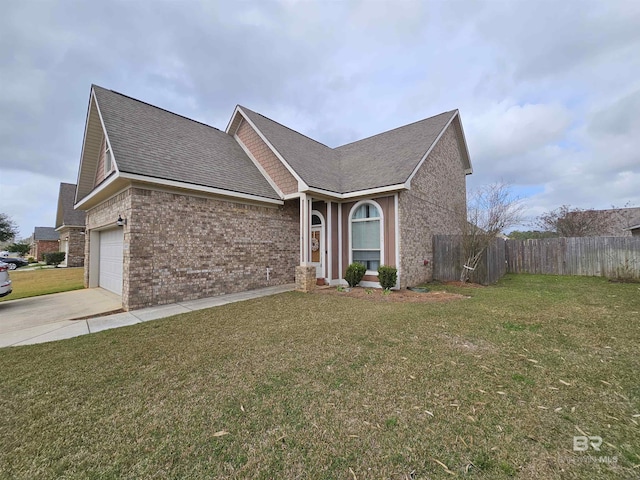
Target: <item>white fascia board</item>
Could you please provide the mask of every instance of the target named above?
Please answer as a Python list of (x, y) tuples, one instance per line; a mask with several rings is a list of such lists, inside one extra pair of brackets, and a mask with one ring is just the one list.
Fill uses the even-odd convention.
[[(234, 120), (239, 109), (239, 105), (236, 105), (228, 123), (226, 128), (225, 129), (225, 133), (230, 134), (230, 130), (229, 130)], [(235, 136), (235, 131), (234, 134)]]
[[(117, 165), (116, 156), (114, 151), (111, 145), (106, 128), (100, 109), (99, 104), (96, 99), (95, 103), (96, 107), (103, 131), (103, 133), (105, 136), (105, 140), (107, 144), (107, 148), (110, 150), (112, 158), (112, 164), (117, 175), (120, 173)], [(95, 98), (95, 92), (91, 91)]]
[(456, 114), (458, 125), (460, 129), (461, 134), (465, 151), (465, 155), (467, 159), (468, 165), (469, 163), (469, 168), (465, 169), (465, 174), (469, 175), (473, 173), (473, 169), (470, 158), (469, 151), (460, 115), (459, 110), (456, 110)]
[(80, 177), (82, 170), (87, 134), (92, 103), (94, 100), (94, 92), (93, 87), (91, 89), (89, 103), (86, 116), (85, 122), (85, 126), (81, 151), (80, 163), (77, 176), (76, 187), (76, 191), (74, 197), (74, 201), (77, 201), (77, 194), (78, 190), (77, 186), (80, 185)]
[(284, 200), (288, 200), (293, 199), (300, 198), (301, 194), (300, 192), (295, 192), (297, 193), (286, 194), (283, 196)]
[(66, 225), (64, 224), (59, 227), (56, 228), (55, 231), (60, 231), (65, 228), (85, 228), (85, 225)]
[(276, 156), (287, 169), (294, 177), (298, 182), (299, 186), (299, 190), (304, 190), (304, 188), (300, 188), (300, 184), (304, 187), (308, 187), (307, 185), (297, 173), (288, 163), (256, 126), (244, 112), (238, 107), (237, 109), (240, 113), (245, 121), (247, 121), (249, 124)]
[(409, 189), (410, 187), (411, 181), (426, 160), (428, 156), (435, 147), (448, 128), (456, 117), (458, 112), (456, 109), (456, 113), (451, 116), (451, 117), (427, 151), (412, 172), (405, 183)]
[(269, 175), (262, 165), (260, 164), (250, 151), (239, 138), (235, 133), (234, 138), (254, 164), (256, 167), (265, 178), (271, 186), (281, 199), (285, 198), (284, 197), (284, 193), (282, 191)]
[(341, 200), (349, 199), (374, 195), (382, 193), (394, 192), (399, 190), (403, 190), (407, 189), (406, 184), (397, 184), (388, 186), (350, 192), (342, 194), (320, 189), (313, 187), (309, 187), (305, 190), (306, 192), (315, 193), (328, 197)]
[(104, 190), (118, 179), (120, 175), (116, 173), (110, 176), (107, 180), (102, 183), (81, 200), (74, 205), (74, 209), (78, 209), (82, 210), (84, 205), (90, 200), (97, 196)]
[(273, 199), (261, 196), (232, 191), (211, 187), (196, 185), (184, 182), (162, 179), (124, 172), (120, 172), (117, 177), (129, 180), (155, 184), (206, 193), (256, 202), (263, 203), (268, 203), (278, 205), (283, 205), (284, 201), (280, 199)]

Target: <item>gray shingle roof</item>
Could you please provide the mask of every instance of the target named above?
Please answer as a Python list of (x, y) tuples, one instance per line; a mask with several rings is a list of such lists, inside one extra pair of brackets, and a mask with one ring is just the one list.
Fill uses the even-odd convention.
[(342, 188), (342, 193), (404, 183), (408, 178), (442, 131), (456, 113), (456, 111), (450, 111), (339, 147), (336, 150), (340, 157), (343, 181)]
[(85, 226), (85, 212), (81, 210), (74, 210), (74, 204), (76, 188), (76, 184), (62, 183), (61, 182), (60, 187), (58, 203), (58, 209), (56, 221), (56, 228), (57, 228), (63, 225), (74, 226)]
[(404, 183), (457, 111), (450, 111), (401, 127), (336, 148), (326, 146), (247, 108), (240, 106), (240, 108), (298, 174), (307, 185), (339, 193), (344, 193)]
[(54, 241), (59, 239), (59, 233), (55, 231), (55, 228), (51, 227), (35, 227), (34, 232), (34, 236), (33, 234), (34, 241), (42, 240), (47, 241)]
[(269, 141), (272, 145), (303, 180), (307, 185), (340, 193), (342, 183), (339, 159), (334, 149), (301, 134), (285, 126), (247, 108), (240, 106), (242, 110)]
[(119, 171), (162, 179), (166, 179), (273, 199), (280, 198), (268, 182), (234, 139), (229, 135), (217, 129), (123, 95), (94, 85), (93, 88)]

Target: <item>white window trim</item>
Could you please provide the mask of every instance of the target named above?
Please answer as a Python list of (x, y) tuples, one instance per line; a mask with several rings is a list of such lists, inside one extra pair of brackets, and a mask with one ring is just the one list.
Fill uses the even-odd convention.
[[(380, 265), (384, 265), (384, 215), (381, 205), (374, 200), (368, 199), (366, 200), (361, 200), (354, 205), (349, 213), (348, 226), (348, 236), (349, 260), (349, 264), (353, 263), (352, 231), (352, 221), (369, 221), (379, 219), (380, 229)], [(353, 219), (353, 215), (362, 204), (370, 204), (376, 207), (379, 213), (379, 217), (363, 219)], [(374, 276), (378, 277), (378, 272), (376, 271), (367, 270), (365, 275)], [(378, 249), (358, 249), (364, 251), (378, 251)]]

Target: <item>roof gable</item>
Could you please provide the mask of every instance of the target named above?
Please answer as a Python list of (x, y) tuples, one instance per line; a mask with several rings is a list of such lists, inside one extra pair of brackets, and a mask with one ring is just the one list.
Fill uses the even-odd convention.
[(76, 190), (76, 184), (61, 183), (59, 193), (55, 227), (58, 228), (64, 225), (69, 226), (85, 226), (85, 212), (74, 209)]
[[(220, 130), (129, 97), (94, 85), (92, 91), (85, 140), (86, 145), (89, 131), (98, 123), (104, 124), (104, 133), (112, 153), (118, 176), (124, 177), (128, 174), (143, 177), (149, 180), (165, 180), (258, 197), (279, 201), (278, 195), (233, 138)], [(79, 182), (95, 173), (95, 165), (99, 152), (94, 147), (90, 153), (83, 148), (83, 154)], [(90, 193), (93, 187), (88, 188), (85, 183), (79, 184), (77, 201)]]
[[(331, 148), (245, 107), (239, 106), (239, 110), (266, 139), (275, 152), (308, 186), (342, 194), (395, 185), (401, 185), (409, 181), (449, 125), (454, 124), (463, 161), (463, 168), (467, 174), (472, 172), (467, 146), (458, 111), (453, 110), (345, 145), (335, 148)], [(229, 123), (229, 128), (238, 123), (234, 116)]]

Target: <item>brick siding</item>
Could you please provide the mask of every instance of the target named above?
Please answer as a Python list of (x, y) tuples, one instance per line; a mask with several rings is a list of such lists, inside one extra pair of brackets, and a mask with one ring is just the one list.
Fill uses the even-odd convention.
[(55, 252), (59, 251), (59, 240), (39, 240), (34, 242), (30, 252), (30, 255), (34, 257), (36, 260), (41, 261), (43, 260), (43, 254), (48, 253)]
[[(280, 207), (270, 207), (238, 203), (231, 201), (133, 187), (87, 212), (87, 227), (115, 221), (119, 213), (128, 220), (124, 227), (123, 309), (131, 309), (196, 299), (227, 293), (234, 293), (274, 285), (294, 283), (295, 269), (299, 262), (299, 201), (295, 200)], [(268, 283), (266, 276), (266, 267), (271, 269)], [(85, 262), (85, 271), (88, 276), (88, 262)]]
[[(401, 275), (401, 287), (414, 286), (432, 279), (432, 238), (434, 234), (460, 234), (461, 219), (466, 218), (466, 179), (454, 126), (450, 125), (412, 180), (410, 190), (400, 192), (399, 197)], [(425, 259), (430, 263), (424, 266)]]
[[(80, 232), (84, 232), (84, 227), (68, 227), (60, 230), (60, 239), (67, 239), (68, 243), (68, 253), (66, 259), (66, 263), (67, 267), (80, 267), (84, 266), (85, 242), (85, 235)], [(62, 240), (59, 245), (60, 251), (64, 251)]]

